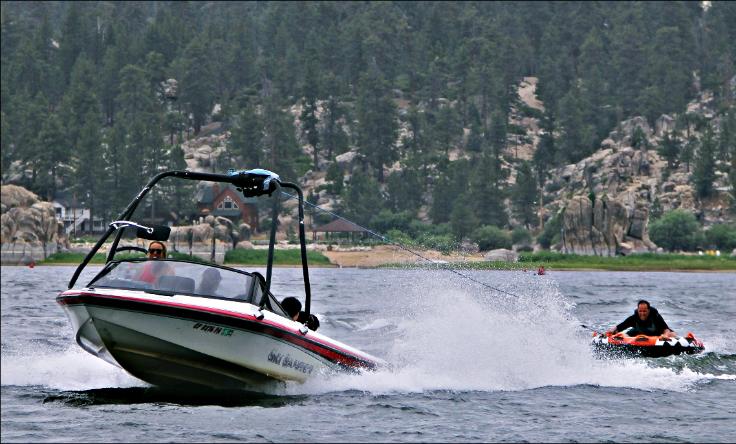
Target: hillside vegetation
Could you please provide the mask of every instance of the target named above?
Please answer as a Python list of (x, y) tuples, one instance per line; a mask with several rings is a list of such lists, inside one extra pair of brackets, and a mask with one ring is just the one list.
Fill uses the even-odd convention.
[[(334, 202), (335, 209), (361, 224), (417, 237), (420, 232), (442, 243), (476, 238), (489, 227), (520, 228), (539, 234), (554, 214), (538, 215), (539, 198), (556, 183), (550, 172), (593, 155), (620, 122), (639, 115), (652, 127), (663, 114), (677, 116), (673, 130), (663, 137), (657, 151), (673, 170), (683, 168), (701, 200), (736, 182), (736, 67), (736, 2), (604, 2), (99, 2), (2, 2), (2, 181), (23, 185), (48, 200), (63, 190), (106, 220), (116, 215), (152, 175), (162, 170), (187, 168), (183, 143), (212, 131), (223, 133), (221, 155), (200, 167), (221, 172), (229, 168), (267, 168), (294, 182), (319, 177), (321, 185), (311, 188), (310, 200)], [(183, 198), (190, 189), (168, 187), (166, 199), (154, 196), (142, 209), (153, 218), (189, 221), (196, 212), (193, 202)], [(711, 98), (709, 112), (690, 112), (687, 106), (707, 91)], [(646, 150), (647, 139), (636, 132), (631, 145)]]

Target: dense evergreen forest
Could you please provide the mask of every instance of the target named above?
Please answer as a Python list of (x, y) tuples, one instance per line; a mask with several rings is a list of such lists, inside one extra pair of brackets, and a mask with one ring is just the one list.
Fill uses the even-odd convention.
[[(73, 191), (95, 214), (114, 215), (157, 170), (186, 167), (179, 143), (215, 119), (231, 132), (226, 161), (218, 167), (261, 167), (279, 172), (285, 179), (297, 181), (308, 170), (327, 172), (330, 193), (340, 197), (341, 212), (380, 229), (400, 227), (407, 231), (420, 212), (436, 227), (446, 223), (459, 238), (480, 226), (538, 225), (533, 206), (550, 168), (578, 161), (593, 153), (617, 123), (631, 116), (644, 115), (651, 123), (663, 113), (683, 113), (699, 90), (712, 90), (721, 111), (732, 109), (736, 54), (736, 2), (584, 2), (163, 2), (137, 1), (60, 2), (2, 2), (2, 176), (50, 199), (62, 188)], [(503, 158), (510, 136), (520, 130), (508, 121), (511, 112), (540, 118), (545, 132), (531, 163)], [(518, 97), (518, 86), (526, 75), (539, 78), (537, 92), (545, 111), (525, 107)], [(353, 148), (365, 158), (365, 166), (345, 181), (333, 158)], [(732, 165), (734, 123), (730, 111), (731, 136), (720, 135), (706, 155)], [(672, 162), (690, 161), (691, 152), (672, 139), (668, 145)], [(174, 199), (159, 203), (156, 212), (182, 214), (187, 205)], [(518, 173), (513, 187), (507, 185), (510, 161)], [(299, 125), (287, 111), (296, 104), (300, 106)], [(177, 79), (176, 94), (167, 91), (167, 79)], [(458, 146), (468, 155), (452, 158), (450, 151)], [(399, 160), (401, 169), (386, 169)]]

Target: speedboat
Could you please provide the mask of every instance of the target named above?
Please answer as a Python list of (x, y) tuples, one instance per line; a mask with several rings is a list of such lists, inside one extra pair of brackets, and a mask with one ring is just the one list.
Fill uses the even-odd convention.
[[(56, 300), (63, 308), (73, 328), (75, 339), (81, 348), (150, 384), (167, 388), (240, 390), (252, 392), (270, 392), (288, 381), (302, 382), (315, 375), (336, 371), (361, 372), (385, 365), (384, 361), (310, 329), (309, 323), (292, 320), (270, 290), (281, 188), (296, 190), (299, 203), (299, 233), (305, 294), (305, 309), (299, 319), (309, 319), (311, 296), (304, 229), (303, 193), (297, 185), (281, 181), (278, 175), (266, 170), (231, 171), (226, 174), (168, 171), (155, 176), (132, 201), (118, 219), (112, 223), (78, 267), (69, 283), (69, 289), (59, 294)], [(161, 241), (169, 239), (170, 226), (145, 226), (132, 219), (136, 207), (157, 183), (167, 177), (183, 180), (206, 181), (232, 184), (247, 197), (271, 196), (273, 207), (266, 275), (193, 260), (153, 260), (117, 255), (119, 251), (144, 249), (134, 246), (118, 247), (125, 231), (134, 231), (137, 238)], [(79, 275), (107, 239), (115, 234), (103, 269), (83, 288), (74, 288)]]
[(683, 337), (666, 338), (662, 336), (630, 335), (626, 332), (621, 332), (614, 334), (593, 332), (592, 344), (596, 353), (605, 356), (628, 356), (661, 357), (684, 354), (696, 354), (702, 352), (705, 348), (703, 342), (694, 336), (692, 332)]

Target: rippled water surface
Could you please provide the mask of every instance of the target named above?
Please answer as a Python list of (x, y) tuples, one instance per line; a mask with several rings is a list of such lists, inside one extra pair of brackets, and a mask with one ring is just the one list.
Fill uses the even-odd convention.
[[(390, 361), (391, 369), (368, 374), (325, 377), (290, 386), (278, 396), (206, 398), (163, 392), (82, 351), (74, 342), (71, 328), (54, 297), (65, 288), (74, 267), (2, 267), (2, 441), (144, 441), (607, 441), (655, 441), (734, 442), (736, 434), (736, 273), (707, 273), (552, 272), (543, 277), (517, 271), (466, 272), (476, 279), (515, 296), (495, 292), (445, 271), (312, 269), (313, 309), (321, 320), (320, 332)], [(652, 359), (596, 360), (589, 346), (590, 334), (581, 324), (603, 329), (623, 320), (642, 297), (651, 301), (677, 333), (693, 332), (705, 341), (706, 354)], [(275, 269), (274, 292), (279, 296), (303, 294), (300, 269)], [(85, 272), (79, 282), (86, 282), (99, 267)]]

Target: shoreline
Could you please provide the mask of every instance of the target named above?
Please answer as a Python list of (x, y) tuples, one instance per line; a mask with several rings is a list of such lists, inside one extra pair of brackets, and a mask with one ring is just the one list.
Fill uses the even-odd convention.
[[(309, 251), (309, 268), (408, 269), (437, 269), (448, 268), (458, 270), (506, 270), (535, 272), (542, 265), (548, 271), (619, 271), (642, 272), (719, 272), (736, 273), (736, 258), (725, 256), (720, 257), (688, 254), (669, 254), (657, 255), (650, 254), (610, 257), (566, 255), (552, 252), (530, 253), (523, 253), (516, 262), (498, 261), (487, 261), (482, 253), (464, 254), (458, 253), (444, 254), (435, 250), (424, 250), (414, 253), (388, 245), (377, 245), (369, 247), (343, 248)], [(235, 255), (222, 265), (233, 267), (265, 267), (265, 255), (252, 253)], [(47, 261), (38, 261), (33, 266), (75, 266), (80, 264), (83, 256), (80, 252)], [(294, 253), (280, 256), (274, 268), (301, 268), (300, 257)], [(90, 263), (100, 265), (105, 262), (102, 256)], [(28, 264), (5, 263), (1, 266), (28, 266)]]
[[(515, 271), (536, 274), (536, 266), (531, 266), (524, 270), (513, 263), (508, 263), (508, 266), (468, 267), (443, 267), (438, 265), (449, 265), (447, 264), (436, 264), (432, 265), (386, 263), (377, 265), (361, 264), (346, 265), (336, 264), (319, 264), (309, 265), (309, 269), (372, 269), (377, 270), (381, 269), (400, 270), (437, 270), (448, 269), (464, 271)], [(556, 267), (552, 264), (545, 264), (546, 274), (552, 273), (589, 271), (594, 272), (667, 272), (690, 273), (736, 273), (736, 268), (674, 268), (652, 267), (626, 268), (612, 267), (608, 268), (596, 267)], [(56, 262), (54, 263), (38, 263), (33, 266), (19, 264), (0, 264), (0, 267), (23, 267), (28, 268), (66, 266), (79, 266), (78, 262)], [(263, 268), (266, 264), (254, 263), (226, 263), (221, 265), (234, 268), (244, 267)], [(301, 264), (274, 264), (273, 268), (301, 268)], [(88, 264), (88, 266), (101, 266), (104, 264)]]

